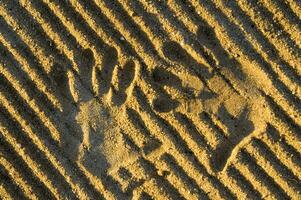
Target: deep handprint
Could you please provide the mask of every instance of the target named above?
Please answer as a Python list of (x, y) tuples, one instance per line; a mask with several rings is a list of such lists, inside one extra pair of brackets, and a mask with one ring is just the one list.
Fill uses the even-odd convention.
[[(173, 41), (167, 42), (163, 45), (163, 53), (167, 59), (176, 64), (177, 70), (171, 70), (160, 68), (155, 69), (152, 74), (154, 82), (159, 85), (158, 87), (162, 91), (167, 93), (164, 98), (158, 98), (153, 101), (153, 108), (160, 113), (172, 112), (189, 113), (194, 113), (214, 127), (213, 130), (217, 131), (219, 135), (218, 143), (210, 150), (209, 161), (210, 167), (213, 171), (218, 172), (224, 169), (234, 150), (246, 138), (253, 132), (255, 128), (250, 116), (252, 111), (250, 107), (252, 103), (247, 101), (230, 87), (226, 87), (227, 82), (218, 69), (211, 71), (205, 66), (199, 63), (179, 44)], [(189, 70), (187, 79), (187, 73), (182, 77), (175, 75), (172, 71), (177, 72), (181, 71), (180, 67), (185, 67), (184, 71)], [(223, 128), (219, 127), (213, 122), (213, 118), (221, 123)], [(173, 87), (181, 95), (175, 95), (176, 93), (168, 88)], [(232, 108), (231, 113), (224, 104), (228, 104)], [(192, 87), (186, 86), (193, 83), (198, 86)], [(168, 90), (164, 90), (166, 87)], [(170, 94), (168, 91), (172, 91)]]
[(99, 176), (112, 170), (115, 170), (126, 163), (131, 162), (137, 158), (137, 153), (133, 150), (125, 143), (122, 127), (126, 126), (126, 122), (124, 122), (123, 118), (125, 107), (131, 93), (131, 87), (134, 83), (137, 63), (130, 59), (123, 60), (118, 58), (117, 51), (113, 48), (108, 48), (101, 62), (95, 61), (93, 51), (89, 49), (84, 50), (74, 58), (76, 65), (76, 70), (65, 69), (58, 65), (54, 65), (51, 76), (56, 83), (62, 96), (63, 113), (64, 117), (67, 121), (66, 125), (72, 130), (74, 137), (70, 135), (61, 135), (62, 146), (70, 155), (73, 159), (78, 161), (89, 171), (95, 175)]

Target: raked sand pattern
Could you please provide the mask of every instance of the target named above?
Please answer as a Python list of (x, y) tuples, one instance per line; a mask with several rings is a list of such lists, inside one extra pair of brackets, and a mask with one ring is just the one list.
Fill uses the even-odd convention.
[(139, 199), (143, 200), (150, 199), (301, 199), (301, 9), (301, 4), (299, 0), (80, 0), (0, 0), (0, 198), (5, 199)]

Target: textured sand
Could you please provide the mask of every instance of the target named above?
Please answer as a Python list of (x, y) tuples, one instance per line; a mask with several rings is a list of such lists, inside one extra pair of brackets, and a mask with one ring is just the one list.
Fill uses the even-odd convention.
[(202, 199), (301, 199), (301, 20), (301, 3), (297, 0), (165, 0), (0, 0), (0, 198), (11, 199)]

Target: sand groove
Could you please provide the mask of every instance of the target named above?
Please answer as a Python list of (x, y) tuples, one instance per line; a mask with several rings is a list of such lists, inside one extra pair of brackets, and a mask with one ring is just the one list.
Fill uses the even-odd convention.
[(1, 0), (0, 5), (0, 198), (5, 199), (254, 199), (301, 199), (301, 73), (300, 2), (291, 0), (229, 1), (220, 0), (193, 1), (181, 0), (160, 1), (76, 0), (64, 1), (54, 0)]

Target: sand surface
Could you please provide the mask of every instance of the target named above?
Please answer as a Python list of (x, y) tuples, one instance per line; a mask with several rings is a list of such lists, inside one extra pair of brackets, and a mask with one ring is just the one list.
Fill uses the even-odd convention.
[(301, 4), (298, 0), (94, 0), (0, 0), (0, 198), (5, 199), (142, 199), (189, 199), (301, 199)]

